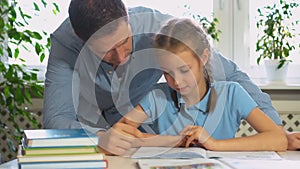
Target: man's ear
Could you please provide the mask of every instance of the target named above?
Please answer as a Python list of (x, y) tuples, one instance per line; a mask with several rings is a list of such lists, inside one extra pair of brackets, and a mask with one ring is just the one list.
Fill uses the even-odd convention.
[(210, 54), (210, 50), (207, 48), (205, 48), (203, 52), (201, 57), (200, 58), (203, 64), (204, 64), (205, 66), (208, 61)]

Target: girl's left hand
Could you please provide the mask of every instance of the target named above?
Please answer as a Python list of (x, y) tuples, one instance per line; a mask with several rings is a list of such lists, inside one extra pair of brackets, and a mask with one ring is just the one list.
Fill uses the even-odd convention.
[(180, 135), (183, 135), (187, 137), (186, 144), (185, 142), (185, 147), (189, 147), (190, 144), (195, 142), (196, 141), (198, 142), (199, 146), (204, 146), (206, 148), (210, 147), (208, 145), (212, 143), (214, 140), (207, 132), (203, 127), (199, 126), (187, 125), (180, 133)]

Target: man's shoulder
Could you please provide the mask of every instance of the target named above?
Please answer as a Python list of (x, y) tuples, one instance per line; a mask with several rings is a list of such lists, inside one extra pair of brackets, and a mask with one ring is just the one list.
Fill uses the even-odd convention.
[(216, 81), (212, 83), (212, 85), (217, 86), (239, 86), (241, 85), (237, 82), (231, 81)]
[(164, 22), (172, 17), (173, 16), (166, 14), (168, 13), (163, 13), (155, 9), (139, 6), (137, 7), (129, 8), (128, 10), (129, 18), (130, 16), (129, 21), (132, 28), (133, 33), (136, 34), (155, 33), (156, 33)]
[(160, 12), (157, 10), (152, 8), (141, 6), (138, 6), (134, 7), (129, 7), (128, 9), (128, 13), (129, 15), (133, 14), (144, 13), (151, 13)]
[(72, 26), (69, 18), (66, 18), (58, 28), (51, 34), (51, 38), (55, 38), (59, 43), (65, 45), (63, 46), (68, 46), (71, 48), (75, 48), (79, 50), (79, 52), (84, 43), (83, 42), (80, 38), (76, 35)]
[(65, 36), (69, 36), (76, 37), (78, 41), (79, 40), (81, 39), (76, 35), (71, 23), (69, 17), (65, 19), (62, 23), (53, 33), (54, 35)]
[(69, 17), (65, 19), (53, 33), (54, 34), (60, 34), (61, 32), (65, 32), (66, 30), (70, 30), (67, 32), (74, 32), (70, 21)]
[(216, 81), (218, 82), (214, 82), (212, 85), (217, 91), (221, 91), (223, 90), (230, 91), (234, 91), (238, 90), (239, 91), (242, 87), (239, 83), (231, 81)]

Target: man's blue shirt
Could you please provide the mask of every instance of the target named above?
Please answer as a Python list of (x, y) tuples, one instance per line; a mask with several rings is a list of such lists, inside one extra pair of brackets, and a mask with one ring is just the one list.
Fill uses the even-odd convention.
[[(128, 9), (129, 16), (129, 20), (133, 33), (133, 51), (130, 62), (123, 66), (119, 66), (115, 71), (112, 66), (98, 59), (93, 53), (86, 48), (84, 42), (79, 39), (75, 34), (70, 23), (70, 19), (66, 19), (56, 31), (51, 36), (51, 49), (48, 61), (45, 84), (43, 119), (43, 126), (46, 128), (82, 128), (82, 123), (97, 130), (101, 128), (108, 128), (122, 117), (123, 114), (133, 108), (147, 93), (157, 81), (161, 75), (156, 66), (150, 50), (153, 45), (153, 35), (158, 31), (160, 27), (170, 16), (148, 8), (140, 7)], [(277, 112), (271, 105), (270, 97), (253, 84), (247, 75), (239, 70), (237, 66), (232, 62), (224, 57), (219, 53), (214, 50), (211, 64), (217, 68), (213, 71), (214, 79), (218, 80), (235, 81), (241, 84), (255, 100), (261, 109), (269, 115), (277, 124), (282, 124)], [(129, 101), (131, 106), (127, 105)]]

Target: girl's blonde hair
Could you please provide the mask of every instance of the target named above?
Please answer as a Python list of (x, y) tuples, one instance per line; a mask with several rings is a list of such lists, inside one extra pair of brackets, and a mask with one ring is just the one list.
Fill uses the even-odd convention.
[[(172, 18), (163, 25), (160, 30), (155, 37), (155, 47), (157, 48), (166, 50), (171, 52), (176, 53), (186, 50), (190, 50), (199, 60), (201, 62), (200, 58), (202, 54), (205, 49), (209, 49), (210, 53), (206, 64), (204, 68), (204, 74), (208, 87), (213, 80), (211, 73), (211, 64), (210, 60), (211, 50), (211, 45), (208, 36), (205, 31), (201, 27), (201, 26), (190, 19), (186, 18)], [(206, 111), (209, 112), (214, 107), (214, 102), (211, 102), (211, 100), (215, 100), (213, 95), (215, 95), (215, 92), (213, 88), (210, 99), (210, 106), (208, 106), (209, 110)], [(176, 101), (176, 99), (173, 100)]]
[[(209, 41), (208, 36), (205, 31), (201, 28), (199, 24), (196, 23), (190, 19), (186, 18), (172, 18), (171, 20), (167, 21), (165, 25), (163, 25), (158, 33), (155, 37), (155, 47), (157, 48), (166, 50), (175, 53), (180, 52), (184, 50), (190, 50), (199, 60), (202, 55), (204, 49), (209, 49), (211, 52), (211, 45)], [(205, 71), (207, 71), (205, 79), (210, 82), (212, 81), (210, 59), (209, 55), (208, 61), (205, 66)]]

